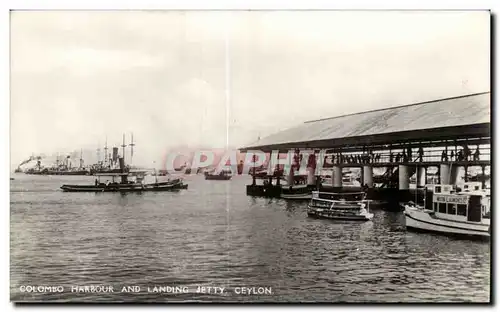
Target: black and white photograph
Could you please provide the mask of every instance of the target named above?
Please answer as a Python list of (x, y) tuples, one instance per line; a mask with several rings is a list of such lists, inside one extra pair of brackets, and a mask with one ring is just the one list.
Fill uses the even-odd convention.
[(492, 303), (491, 125), (492, 101), (492, 13), (488, 10), (36, 10), (16, 9), (9, 13), (10, 185), (10, 259), (9, 268), (10, 302), (20, 303)]

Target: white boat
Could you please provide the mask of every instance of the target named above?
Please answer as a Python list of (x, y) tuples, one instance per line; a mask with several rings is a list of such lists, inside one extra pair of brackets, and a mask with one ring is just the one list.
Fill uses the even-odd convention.
[(369, 212), (369, 200), (365, 200), (366, 194), (362, 192), (358, 193), (330, 193), (314, 191), (312, 193), (312, 198), (307, 210), (308, 215), (314, 217), (342, 220), (346, 220), (367, 221), (373, 219), (373, 214)]
[(483, 196), (479, 194), (475, 194), (471, 191), (457, 192), (452, 185), (431, 185), (430, 190), (426, 188), (424, 199), (424, 206), (419, 206), (415, 204), (409, 204), (405, 205), (405, 215), (406, 227), (409, 229), (453, 235), (481, 238), (490, 238), (490, 219), (484, 216), (490, 211), (483, 204)]
[(481, 204), (482, 208), (483, 218), (489, 218), (490, 213), (491, 201), (491, 194), (490, 189), (482, 189), (482, 182), (467, 182), (460, 185), (461, 191), (458, 192), (458, 194), (477, 195), (481, 196)]

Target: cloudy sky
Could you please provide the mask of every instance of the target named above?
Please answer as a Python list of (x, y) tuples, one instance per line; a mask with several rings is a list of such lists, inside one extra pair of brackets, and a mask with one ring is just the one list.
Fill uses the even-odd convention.
[(308, 120), (367, 110), (490, 90), (490, 12), (467, 12), (281, 11), (243, 11), (235, 12), (194, 11), (16, 11), (11, 13), (11, 161), (15, 164), (33, 153), (52, 153), (95, 148), (108, 137), (108, 145), (120, 145), (123, 133), (134, 133), (137, 162), (147, 164), (160, 159), (167, 149), (181, 145), (193, 147), (240, 147), (253, 143), (256, 139)]

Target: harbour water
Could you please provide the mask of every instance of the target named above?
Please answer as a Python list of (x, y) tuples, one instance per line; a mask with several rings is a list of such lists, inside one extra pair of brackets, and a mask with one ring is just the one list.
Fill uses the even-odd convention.
[[(403, 213), (374, 210), (373, 221), (363, 223), (341, 222), (308, 218), (306, 212), (307, 202), (289, 202), (278, 199), (254, 198), (245, 195), (245, 186), (252, 180), (247, 176), (237, 176), (229, 181), (207, 181), (201, 176), (187, 176), (188, 191), (135, 194), (99, 193), (64, 193), (58, 188), (65, 183), (93, 182), (92, 177), (51, 176), (34, 176), (15, 174), (11, 186), (11, 227), (10, 231), (11, 253), (11, 301), (146, 301), (165, 302), (169, 301), (292, 302), (488, 302), (490, 298), (490, 243), (455, 239), (432, 234), (406, 232)], [(115, 292), (97, 293), (71, 293), (71, 286), (112, 285)], [(22, 286), (63, 286), (64, 292), (22, 292)], [(147, 291), (155, 286), (186, 287), (191, 293), (160, 293)], [(272, 289), (272, 294), (253, 295), (241, 294), (240, 287), (266, 287)], [(197, 286), (226, 287), (224, 295), (197, 293)], [(140, 286), (140, 293), (121, 293), (122, 286)]]

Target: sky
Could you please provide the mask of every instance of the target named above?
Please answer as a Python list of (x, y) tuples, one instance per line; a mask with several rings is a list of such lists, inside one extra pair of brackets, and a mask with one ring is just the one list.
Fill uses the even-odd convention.
[(108, 146), (120, 145), (125, 132), (127, 145), (133, 132), (135, 144), (134, 163), (146, 165), (162, 159), (168, 150), (183, 148), (236, 148), (249, 145), (261, 137), (292, 127), (304, 121), (479, 92), (490, 91), (490, 16), (488, 11), (376, 11), (45, 11), (12, 11), (10, 17), (11, 85), (11, 163), (15, 165), (32, 154), (62, 154), (83, 149), (93, 157), (97, 146), (102, 148), (107, 137)]

